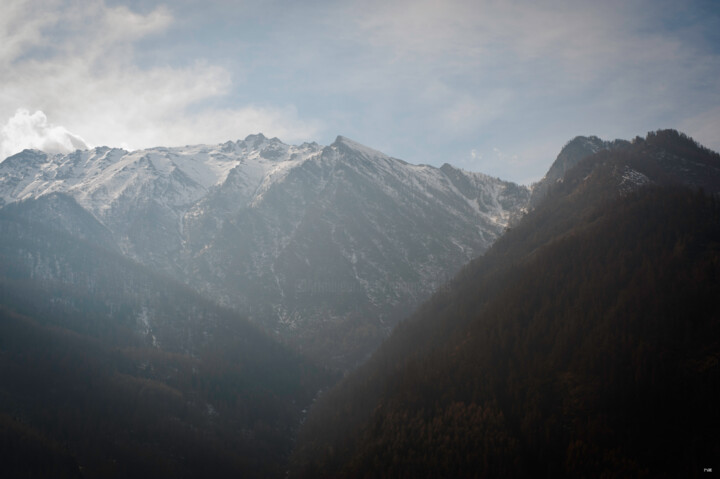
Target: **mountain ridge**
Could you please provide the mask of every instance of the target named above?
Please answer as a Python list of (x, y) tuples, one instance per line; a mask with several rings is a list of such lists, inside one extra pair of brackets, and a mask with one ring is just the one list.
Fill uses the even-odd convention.
[[(118, 247), (127, 257), (163, 272), (217, 301), (250, 316), (256, 323), (290, 341), (315, 358), (344, 369), (359, 363), (406, 313), (471, 258), (481, 253), (502, 233), (512, 217), (522, 214), (530, 193), (527, 187), (446, 166), (415, 165), (388, 156), (340, 135), (328, 147), (309, 142), (295, 147), (257, 133), (238, 141), (219, 144), (127, 151), (102, 147), (61, 156), (27, 151), (0, 163), (0, 199), (5, 204), (58, 192), (69, 194), (111, 232)], [(365, 338), (363, 346), (354, 346), (357, 336)], [(329, 294), (343, 284), (339, 297)]]
[[(705, 166), (684, 153), (698, 145), (680, 133), (659, 130), (645, 139), (604, 141), (596, 137), (575, 137), (566, 144), (542, 181), (532, 188), (456, 168), (446, 163), (439, 167), (412, 164), (386, 155), (340, 135), (330, 146), (308, 143), (296, 146), (259, 134), (223, 144), (127, 151), (102, 147), (61, 156), (28, 150), (0, 163), (0, 201), (5, 205), (54, 193), (68, 193), (108, 231), (116, 248), (129, 258), (184, 283), (219, 304), (237, 310), (262, 327), (325, 365), (347, 370), (362, 362), (402, 319), (465, 264), (483, 253), (490, 245), (552, 191), (585, 180), (567, 174), (573, 170), (591, 174), (594, 168), (582, 166), (585, 158), (641, 150), (655, 162), (637, 166), (631, 161), (605, 178), (614, 184), (604, 191), (632, 191), (639, 184), (692, 176), (697, 187), (713, 180), (715, 173), (697, 173)], [(63, 224), (62, 217), (45, 214), (47, 221)], [(662, 143), (675, 142), (668, 151), (658, 149)]]

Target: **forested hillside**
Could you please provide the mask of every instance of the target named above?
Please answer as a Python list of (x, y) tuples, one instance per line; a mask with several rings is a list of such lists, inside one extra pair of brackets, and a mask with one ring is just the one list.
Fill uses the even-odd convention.
[(367, 364), (318, 401), (304, 427), (293, 461), (293, 477), (676, 477), (698, 475), (720, 455), (720, 443), (712, 425), (719, 423), (720, 381), (720, 207), (717, 197), (697, 189), (697, 185), (717, 193), (720, 158), (677, 132), (658, 132), (617, 151), (601, 151), (581, 162), (549, 189), (548, 197), (483, 256), (471, 264), (395, 332)]
[[(53, 195), (0, 209), (0, 373), (0, 453), (3, 477), (234, 477), (282, 477), (285, 472), (287, 459), (304, 412), (319, 389), (328, 386), (334, 378), (267, 336), (236, 313), (220, 308), (189, 289), (124, 258), (118, 252), (100, 247), (103, 229), (68, 196)], [(38, 215), (38, 211), (63, 211), (56, 217)], [(94, 236), (91, 243), (83, 240), (76, 232)]]

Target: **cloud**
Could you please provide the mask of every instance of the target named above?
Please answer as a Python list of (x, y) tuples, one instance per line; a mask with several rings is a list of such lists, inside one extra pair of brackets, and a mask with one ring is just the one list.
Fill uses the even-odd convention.
[[(81, 0), (70, 2), (59, 0), (10, 0), (0, 20), (0, 121), (16, 117), (18, 108), (42, 112), (71, 131), (79, 132), (93, 145), (121, 146), (129, 149), (224, 141), (260, 131), (290, 140), (312, 138), (321, 123), (302, 119), (292, 104), (239, 104), (224, 100), (241, 86), (228, 69), (205, 60), (189, 58), (173, 65), (163, 60), (163, 52), (153, 50), (152, 43), (171, 33), (176, 21), (172, 11), (162, 5), (141, 14), (125, 6), (112, 6), (101, 0)], [(140, 62), (137, 54), (151, 52), (151, 61)], [(7, 138), (8, 145), (22, 142)]]
[(0, 130), (0, 161), (25, 149), (36, 149), (51, 153), (68, 153), (80, 149), (87, 149), (88, 146), (83, 139), (60, 126), (56, 126), (49, 123), (45, 114), (41, 110), (31, 114), (27, 110), (18, 109), (15, 114)]
[[(499, 175), (521, 177), (543, 174), (552, 158), (543, 154), (549, 137), (557, 150), (569, 139), (578, 134), (595, 134), (610, 138), (631, 137), (657, 128), (689, 126), (688, 134), (712, 138), (703, 123), (692, 118), (717, 117), (712, 113), (720, 104), (720, 91), (713, 79), (720, 77), (720, 55), (708, 32), (718, 31), (718, 15), (701, 15), (699, 2), (653, 1), (623, 2), (614, 0), (607, 2), (556, 0), (537, 2), (518, 1), (506, 2), (475, 0), (398, 0), (391, 2), (372, 1), (347, 5), (341, 15), (347, 19), (338, 35), (351, 44), (371, 46), (374, 55), (358, 68), (359, 74), (384, 79), (382, 84), (409, 99), (403, 107), (417, 114), (406, 114), (413, 125), (395, 124), (395, 129), (413, 127), (432, 139), (435, 131), (455, 142), (462, 141), (486, 151), (497, 145), (506, 153), (502, 161), (515, 156), (534, 159), (533, 173), (516, 172), (513, 163), (496, 169)], [(539, 153), (527, 153), (535, 144)]]

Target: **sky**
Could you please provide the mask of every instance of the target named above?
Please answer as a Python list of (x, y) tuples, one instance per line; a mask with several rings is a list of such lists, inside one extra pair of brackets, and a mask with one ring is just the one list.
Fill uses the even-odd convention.
[(367, 0), (363, 1), (219, 0), (0, 0), (0, 159), (30, 147), (56, 153), (104, 145), (130, 149), (234, 141), (259, 132), (292, 144), (315, 141), (327, 146), (340, 134), (409, 163), (439, 165), (445, 163), (525, 184), (541, 179), (565, 143), (578, 135), (631, 139), (661, 128), (679, 129), (710, 149), (720, 150), (720, 3), (715, 0), (534, 1), (512, 0)]

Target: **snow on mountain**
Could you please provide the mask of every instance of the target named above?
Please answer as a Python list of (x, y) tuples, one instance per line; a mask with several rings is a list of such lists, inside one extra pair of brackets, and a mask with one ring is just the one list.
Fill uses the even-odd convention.
[(0, 196), (5, 203), (55, 192), (70, 193), (81, 204), (100, 219), (127, 196), (137, 197), (141, 193), (156, 193), (155, 198), (172, 209), (184, 210), (206, 194), (211, 188), (224, 182), (231, 170), (240, 166), (249, 185), (257, 187), (266, 176), (271, 176), (315, 151), (311, 146), (289, 147), (280, 143), (278, 139), (268, 140), (260, 135), (250, 135), (247, 140), (215, 146), (200, 145), (175, 148), (155, 148), (131, 152), (103, 147), (63, 155), (59, 154), (51, 155), (33, 150), (26, 150), (9, 158), (0, 165)]
[(512, 216), (520, 214), (528, 204), (529, 189), (478, 173), (471, 173), (449, 166), (412, 165), (342, 137), (326, 148), (312, 142), (294, 146), (257, 134), (238, 142), (130, 151), (102, 147), (65, 155), (26, 150), (0, 163), (0, 201), (5, 204), (55, 193), (67, 193), (111, 232), (119, 250), (131, 258), (179, 279), (220, 303), (239, 309), (267, 329), (278, 333), (315, 358), (340, 367), (350, 367), (370, 352), (393, 326), (468, 261), (482, 253), (505, 229)]
[(633, 191), (642, 186), (652, 183), (652, 181), (644, 174), (626, 165), (623, 170), (620, 179), (619, 188), (625, 193)]

